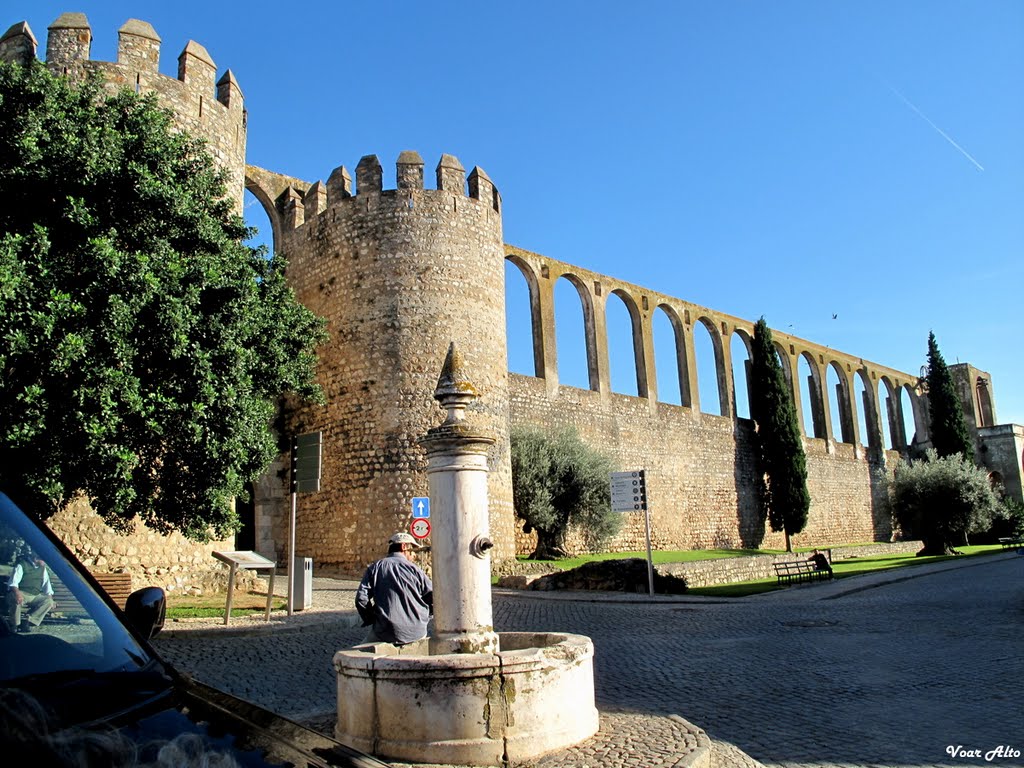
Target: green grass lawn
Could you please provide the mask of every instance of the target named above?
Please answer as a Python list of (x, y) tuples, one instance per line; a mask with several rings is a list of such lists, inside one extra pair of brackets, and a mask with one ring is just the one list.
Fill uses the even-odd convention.
[[(226, 593), (217, 593), (198, 596), (168, 594), (167, 599), (166, 620), (172, 620), (186, 618), (223, 618), (226, 606)], [(267, 594), (236, 592), (232, 601), (232, 617), (266, 612)], [(286, 599), (276, 597), (272, 600), (271, 611), (286, 610)]]
[[(905, 553), (838, 560), (833, 563), (834, 578), (841, 579), (864, 574), (874, 571), (902, 568), (911, 568), (915, 566), (957, 558), (969, 557), (1006, 551), (999, 545), (960, 546), (961, 555), (919, 557)], [(697, 588), (688, 590), (687, 594), (721, 597), (740, 597), (787, 588), (778, 584), (775, 577), (756, 581)]]
[[(904, 553), (838, 560), (833, 563), (834, 578), (846, 578), (874, 571), (910, 567), (960, 557), (967, 557), (1005, 551), (1000, 545), (960, 546), (961, 555), (918, 557)], [(712, 550), (677, 551), (652, 551), (652, 559), (655, 564), (687, 562), (733, 557), (760, 555), (782, 554), (784, 550), (749, 549), (727, 550), (716, 549)], [(777, 578), (689, 589), (687, 594), (717, 597), (742, 597), (787, 588), (777, 583)], [(636, 557), (646, 559), (646, 551), (587, 555), (556, 561), (531, 561), (563, 570), (574, 568), (589, 562)], [(816, 547), (796, 548), (795, 553), (811, 552)], [(829, 549), (826, 545), (816, 549)]]

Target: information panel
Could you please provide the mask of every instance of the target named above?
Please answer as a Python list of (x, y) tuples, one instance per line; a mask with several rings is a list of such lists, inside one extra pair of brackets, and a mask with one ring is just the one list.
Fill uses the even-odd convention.
[(615, 472), (611, 473), (611, 505), (614, 512), (642, 511), (647, 509), (645, 477), (644, 470), (633, 470), (635, 471)]

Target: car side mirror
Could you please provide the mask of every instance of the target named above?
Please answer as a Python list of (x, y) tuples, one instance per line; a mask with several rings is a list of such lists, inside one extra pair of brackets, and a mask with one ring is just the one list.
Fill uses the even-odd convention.
[(163, 588), (150, 586), (138, 590), (130, 594), (126, 602), (124, 611), (131, 626), (148, 641), (160, 632), (164, 625), (166, 610), (166, 598)]

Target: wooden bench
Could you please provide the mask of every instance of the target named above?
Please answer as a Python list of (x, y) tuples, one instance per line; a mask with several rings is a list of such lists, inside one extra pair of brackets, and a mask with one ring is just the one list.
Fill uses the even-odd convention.
[(824, 580), (832, 578), (832, 571), (825, 569), (818, 569), (815, 564), (807, 560), (798, 560), (794, 561), (784, 561), (773, 563), (777, 578), (779, 584), (796, 583), (817, 580)]
[(96, 579), (104, 590), (119, 607), (124, 608), (128, 597), (132, 591), (132, 581), (131, 574), (127, 573), (102, 573), (90, 570), (91, 575)]
[(999, 542), (1004, 549), (1013, 549), (1019, 552), (1024, 551), (1024, 538), (1020, 537), (999, 537)]

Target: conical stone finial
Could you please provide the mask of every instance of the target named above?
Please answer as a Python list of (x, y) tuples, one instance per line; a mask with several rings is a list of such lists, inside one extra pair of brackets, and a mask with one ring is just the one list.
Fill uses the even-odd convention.
[(450, 424), (464, 420), (466, 406), (473, 400), (479, 397), (479, 393), (465, 373), (462, 355), (456, 347), (454, 342), (451, 342), (435, 389), (434, 398), (449, 412), (444, 424)]

